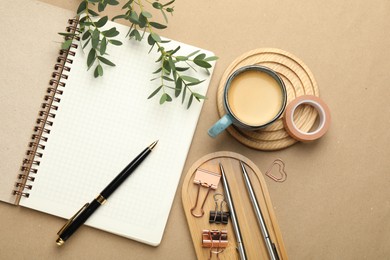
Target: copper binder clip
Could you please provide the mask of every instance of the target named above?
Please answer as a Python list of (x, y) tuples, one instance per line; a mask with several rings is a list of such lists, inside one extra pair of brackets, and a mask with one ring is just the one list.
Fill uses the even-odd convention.
[[(228, 243), (227, 230), (220, 230), (222, 231), (216, 230), (203, 230), (202, 233), (202, 247), (206, 248), (210, 248), (210, 255), (209, 259), (211, 259), (213, 253), (216, 254), (218, 259), (219, 259), (218, 254), (222, 253), (226, 248), (228, 245)], [(212, 249), (217, 249), (215, 250)]]
[[(220, 224), (220, 223), (224, 224), (228, 224), (229, 211), (223, 211), (224, 204), (225, 205), (227, 205), (226, 200), (225, 202), (223, 194), (217, 193), (215, 195), (214, 193), (215, 209), (215, 210), (210, 211), (209, 222), (209, 223), (213, 223)], [(219, 210), (218, 209), (218, 202), (221, 201), (220, 203)], [(218, 199), (218, 196), (221, 196), (221, 199)]]
[[(194, 184), (198, 185), (198, 187), (195, 205), (190, 209), (191, 214), (195, 217), (201, 217), (205, 214), (203, 208), (206, 200), (211, 190), (212, 189), (216, 190), (221, 177), (221, 175), (204, 169), (198, 168), (195, 174), (194, 183)], [(198, 204), (199, 197), (200, 191), (201, 186), (208, 188), (207, 192), (203, 201), (200, 209), (201, 213), (199, 214), (194, 213), (195, 210)]]

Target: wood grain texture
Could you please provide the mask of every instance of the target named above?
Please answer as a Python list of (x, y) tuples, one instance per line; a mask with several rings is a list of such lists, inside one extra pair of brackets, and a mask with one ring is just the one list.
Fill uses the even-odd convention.
[[(319, 90), (313, 75), (308, 67), (298, 58), (292, 54), (282, 50), (273, 48), (262, 48), (247, 52), (235, 59), (225, 71), (220, 81), (217, 92), (217, 104), (219, 115), (222, 116), (226, 113), (223, 104), (223, 96), (224, 88), (228, 78), (233, 72), (241, 67), (249, 65), (260, 65), (268, 67), (277, 72), (285, 84), (287, 92), (287, 104), (299, 96), (304, 95), (312, 95), (319, 96)], [(282, 120), (283, 116), (273, 124), (261, 130), (255, 131), (248, 131), (240, 129), (234, 126), (229, 127), (227, 130), (233, 137), (243, 144), (255, 149), (262, 150), (279, 150), (293, 145), (297, 141), (290, 137), (284, 128)], [(308, 132), (314, 124), (318, 113), (311, 106), (299, 106), (294, 115), (296, 125), (302, 130)]]
[[(199, 168), (219, 173), (219, 163), (222, 163), (230, 188), (246, 252), (248, 259), (268, 259), (267, 251), (245, 186), (239, 162), (240, 160), (244, 162), (250, 179), (272, 240), (276, 246), (281, 259), (287, 259), (287, 255), (280, 230), (273, 209), (271, 201), (265, 181), (260, 171), (255, 164), (245, 157), (239, 154), (231, 152), (215, 152), (207, 155), (201, 158), (191, 166), (185, 177), (182, 188), (182, 202), (194, 246), (198, 259), (209, 259), (209, 248), (202, 248), (201, 233), (203, 229), (216, 229), (220, 230), (224, 229), (228, 229), (228, 246), (224, 252), (219, 255), (220, 259), (239, 259), (236, 247), (236, 241), (230, 218), (228, 225), (209, 223), (209, 212), (215, 208), (213, 196), (217, 193), (223, 193), (222, 180), (215, 191), (211, 191), (206, 201), (204, 208), (205, 213), (203, 217), (197, 218), (191, 215), (190, 210), (195, 204), (198, 186), (193, 183), (195, 171)], [(203, 200), (207, 192), (207, 188), (202, 187), (200, 193), (198, 206)]]

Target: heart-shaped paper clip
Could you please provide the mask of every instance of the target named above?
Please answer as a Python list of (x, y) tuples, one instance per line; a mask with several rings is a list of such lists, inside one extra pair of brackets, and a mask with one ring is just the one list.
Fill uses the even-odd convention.
[[(283, 161), (279, 158), (278, 158), (274, 160), (270, 168), (266, 171), (265, 175), (272, 179), (273, 180), (277, 182), (284, 182), (287, 178), (287, 174), (285, 171), (285, 165)], [(271, 173), (274, 166), (274, 165), (278, 165), (279, 167), (280, 178), (274, 175)]]

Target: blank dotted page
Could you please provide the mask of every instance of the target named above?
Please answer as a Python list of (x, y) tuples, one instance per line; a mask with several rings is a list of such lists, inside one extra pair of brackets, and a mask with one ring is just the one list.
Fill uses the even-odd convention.
[[(86, 203), (92, 201), (128, 163), (155, 140), (159, 140), (158, 144), (152, 152), (135, 171), (93, 215), (85, 224), (110, 232), (156, 246), (160, 243), (181, 174), (197, 123), (202, 104), (195, 100), (188, 111), (181, 103), (181, 98), (175, 99), (170, 103), (159, 105), (159, 93), (151, 100), (146, 99), (160, 84), (160, 80), (150, 81), (155, 75), (151, 73), (160, 65), (154, 61), (160, 56), (155, 50), (148, 54), (150, 47), (145, 40), (140, 43), (124, 38), (129, 28), (109, 21), (106, 28), (116, 27), (124, 46), (108, 46), (109, 59), (115, 63), (116, 67), (104, 66), (104, 77), (94, 78), (92, 69), (87, 72), (86, 61), (88, 50), (82, 50), (80, 44), (74, 57), (64, 91), (46, 145), (29, 198), (22, 198), (21, 205), (68, 219)], [(190, 75), (206, 80), (199, 85), (193, 87), (196, 92), (206, 95), (211, 75), (199, 69)], [(182, 46), (177, 55), (187, 55), (199, 48), (172, 41), (168, 45), (170, 50)], [(201, 50), (208, 55), (214, 55), (207, 51)]]

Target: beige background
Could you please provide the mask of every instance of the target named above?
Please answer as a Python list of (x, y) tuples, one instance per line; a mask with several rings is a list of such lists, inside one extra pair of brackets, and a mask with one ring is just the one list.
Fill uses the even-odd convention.
[[(175, 12), (169, 23), (169, 28), (160, 34), (213, 51), (220, 56), (185, 167), (184, 172), (200, 157), (211, 152), (225, 150), (241, 153), (251, 159), (264, 172), (275, 158), (280, 157), (285, 161), (289, 179), (281, 184), (266, 178), (271, 197), (290, 259), (388, 259), (390, 255), (390, 170), (389, 100), (390, 64), (390, 2), (385, 0), (371, 1), (356, 0), (342, 1), (307, 1), (300, 3), (292, 0), (280, 1), (213, 1), (209, 0), (189, 1), (182, 0), (175, 3)], [(261, 152), (243, 146), (226, 133), (213, 140), (208, 137), (206, 131), (218, 117), (216, 105), (216, 92), (219, 80), (229, 63), (246, 51), (261, 47), (275, 47), (291, 52), (303, 60), (312, 70), (320, 89), (320, 95), (327, 103), (332, 111), (333, 123), (327, 135), (317, 142), (306, 144), (299, 143), (285, 150), (273, 152)], [(85, 226), (73, 239), (72, 244), (59, 249), (54, 244), (56, 230), (64, 223), (61, 219), (20, 207), (0, 203), (0, 258), (65, 259), (87, 258), (102, 259), (112, 258), (145, 259), (194, 259), (195, 255), (181, 204), (180, 193), (177, 193), (162, 243), (157, 249)], [(29, 138), (6, 130), (7, 123), (19, 119), (13, 117), (14, 107), (29, 99), (18, 99), (24, 88), (7, 88), (8, 92), (1, 91), (0, 102), (8, 102), (11, 107), (1, 111), (1, 127), (2, 158), (12, 150), (12, 143)], [(27, 70), (26, 61), (13, 59), (2, 47), (1, 59), (22, 72)], [(44, 0), (52, 4), (76, 11), (79, 0)], [(35, 35), (29, 34), (16, 40), (26, 42), (24, 50), (33, 49)], [(5, 71), (0, 71), (1, 84), (9, 82)], [(49, 78), (51, 72), (43, 70), (39, 76)], [(112, 8), (109, 15), (118, 14), (118, 9)], [(23, 154), (11, 154), (16, 159), (23, 158)], [(30, 54), (32, 58), (39, 58), (39, 54)], [(20, 72), (21, 78), (31, 76)], [(2, 42), (8, 34), (2, 33)], [(0, 31), (5, 33), (4, 22)], [(0, 10), (5, 15), (6, 10)]]

